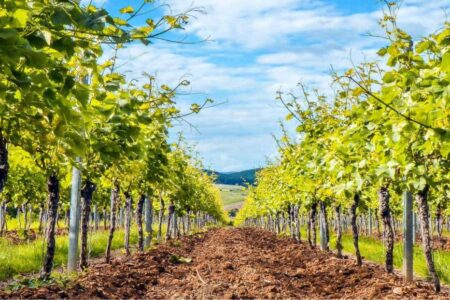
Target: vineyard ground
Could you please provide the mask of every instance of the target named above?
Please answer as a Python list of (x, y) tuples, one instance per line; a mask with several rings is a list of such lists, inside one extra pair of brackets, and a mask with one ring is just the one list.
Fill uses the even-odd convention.
[[(136, 253), (130, 257), (118, 257), (110, 265), (99, 262), (93, 265), (89, 271), (64, 287), (55, 284), (37, 289), (25, 288), (12, 293), (0, 292), (0, 297), (58, 298), (63, 297), (94, 298), (284, 298), (310, 297), (315, 298), (404, 298), (413, 297), (426, 298), (436, 296), (430, 283), (420, 281), (404, 286), (401, 277), (395, 274), (387, 275), (380, 265), (365, 263), (363, 267), (357, 267), (352, 259), (338, 259), (331, 253), (311, 249), (304, 244), (298, 244), (288, 238), (281, 238), (269, 232), (252, 228), (218, 228), (163, 244), (145, 253)], [(445, 289), (439, 296), (445, 298), (450, 297), (449, 289)]]
[[(0, 282), (0, 287), (17, 275), (29, 277), (34, 273), (38, 272), (42, 263), (43, 254), (42, 237), (38, 236), (30, 241), (23, 240), (17, 241), (8, 237), (4, 237), (0, 238)], [(378, 238), (361, 235), (359, 243), (361, 252), (365, 260), (383, 264), (385, 257), (383, 242)], [(434, 251), (434, 259), (436, 263), (436, 269), (443, 283), (450, 284), (450, 274), (446, 271), (450, 269), (450, 252), (447, 248)], [(107, 231), (96, 231), (91, 234), (88, 242), (91, 258), (101, 257), (104, 253), (106, 242)], [(55, 267), (63, 267), (67, 260), (67, 228), (61, 227), (60, 229), (61, 235), (57, 237), (57, 241)], [(421, 245), (418, 240), (414, 248), (414, 268), (416, 275), (423, 277), (428, 277), (428, 272)], [(401, 269), (402, 265), (402, 242), (396, 241), (394, 249), (394, 265), (397, 269)], [(344, 233), (342, 242), (344, 247), (344, 252), (350, 255), (354, 255), (353, 241), (350, 233)], [(123, 250), (123, 230), (118, 230), (112, 245), (113, 250), (119, 250), (119, 255)], [(131, 244), (134, 245), (137, 240), (137, 229), (133, 226), (131, 232)], [(334, 249), (335, 241), (335, 235), (332, 233), (330, 244), (331, 248)], [(156, 243), (156, 226), (153, 231), (154, 235), (154, 243)], [(449, 233), (444, 231), (444, 238), (449, 239)], [(302, 236), (306, 237), (306, 231), (302, 227)], [(241, 204), (239, 203), (231, 204), (231, 206)], [(163, 225), (163, 234), (165, 231), (165, 225)]]

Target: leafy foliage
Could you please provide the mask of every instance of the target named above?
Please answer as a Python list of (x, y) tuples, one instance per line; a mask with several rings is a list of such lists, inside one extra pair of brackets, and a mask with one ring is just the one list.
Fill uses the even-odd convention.
[[(35, 207), (41, 205), (45, 200), (46, 179), (53, 175), (60, 178), (62, 187), (60, 208), (67, 210), (72, 166), (76, 166), (82, 170), (84, 182), (88, 180), (98, 186), (93, 203), (108, 206), (108, 191), (116, 182), (136, 194), (147, 194), (151, 197), (160, 191), (178, 205), (181, 213), (186, 207), (211, 214), (222, 220), (226, 217), (222, 210), (210, 178), (196, 169), (195, 163), (181, 147), (169, 145), (168, 133), (172, 120), (183, 117), (175, 101), (179, 88), (189, 84), (185, 80), (174, 88), (165, 85), (155, 86), (155, 78), (148, 76), (148, 82), (144, 84), (129, 81), (115, 69), (117, 52), (131, 43), (140, 42), (147, 45), (160, 36), (173, 30), (181, 30), (189, 21), (189, 12), (177, 15), (165, 15), (157, 19), (148, 18), (143, 25), (134, 24), (133, 19), (147, 10), (153, 1), (144, 1), (137, 7), (128, 6), (121, 9), (116, 17), (105, 10), (92, 5), (82, 6), (79, 1), (21, 0), (0, 1), (0, 125), (0, 136), (8, 146), (9, 153), (2, 153), (6, 162), (5, 175), (8, 179), (2, 196), (17, 205), (29, 203)], [(100, 63), (105, 46), (115, 48), (115, 56)], [(192, 104), (191, 113), (198, 113), (205, 105)]]
[(263, 216), (286, 210), (289, 204), (300, 204), (303, 210), (308, 211), (312, 203), (322, 200), (338, 205), (350, 206), (353, 194), (361, 194), (361, 210), (377, 206), (376, 190), (385, 185), (394, 191), (394, 211), (399, 212), (399, 194), (406, 189), (414, 193), (431, 187), (430, 203), (441, 209), (449, 208), (450, 108), (449, 69), (450, 37), (450, 23), (445, 23), (442, 29), (416, 42), (414, 47), (412, 37), (397, 27), (395, 20), (395, 2), (389, 4), (391, 13), (386, 15), (380, 22), (390, 43), (377, 52), (387, 64), (382, 66), (374, 62), (368, 62), (350, 69), (343, 74), (334, 74), (335, 97), (331, 99), (316, 90), (310, 91), (300, 83), (300, 95), (293, 95), (288, 99), (280, 92), (277, 98), (290, 111), (286, 119), (297, 121), (298, 141), (291, 141), (286, 134), (280, 141), (280, 162), (257, 173), (257, 187), (251, 189), (247, 201), (236, 219), (241, 222), (248, 218)]

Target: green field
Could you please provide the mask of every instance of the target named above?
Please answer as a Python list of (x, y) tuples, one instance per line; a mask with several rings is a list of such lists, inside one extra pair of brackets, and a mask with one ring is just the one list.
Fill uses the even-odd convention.
[(216, 186), (220, 189), (222, 201), (224, 206), (226, 210), (229, 210), (235, 208), (239, 208), (242, 203), (247, 195), (247, 192), (245, 188), (241, 186), (235, 185), (231, 185), (217, 184)]

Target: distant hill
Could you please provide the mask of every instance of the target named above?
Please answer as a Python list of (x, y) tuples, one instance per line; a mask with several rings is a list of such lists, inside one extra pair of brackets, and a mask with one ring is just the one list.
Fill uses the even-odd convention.
[(221, 184), (236, 185), (240, 185), (244, 186), (248, 183), (254, 185), (255, 181), (256, 172), (260, 170), (261, 169), (249, 169), (251, 170), (247, 170), (236, 172), (218, 172), (210, 170), (204, 170), (209, 174), (213, 174), (217, 176), (216, 181), (216, 183)]

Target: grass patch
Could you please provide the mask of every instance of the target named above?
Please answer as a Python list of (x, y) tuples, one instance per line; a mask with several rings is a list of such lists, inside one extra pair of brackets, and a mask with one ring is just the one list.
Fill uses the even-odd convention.
[[(385, 262), (385, 248), (382, 241), (374, 238), (364, 236), (360, 236), (359, 241), (359, 246), (361, 254), (366, 260), (382, 264)], [(446, 251), (433, 251), (433, 256), (436, 270), (443, 283), (450, 284), (450, 272), (448, 271), (450, 268), (450, 252)], [(414, 272), (421, 277), (429, 278), (429, 274), (421, 245), (414, 245)], [(402, 269), (403, 259), (403, 242), (398, 242), (394, 244), (394, 267), (398, 269)], [(354, 254), (353, 240), (351, 235), (347, 234), (343, 234), (342, 241), (344, 251), (349, 253)], [(330, 242), (330, 248), (335, 249), (335, 238), (333, 235)]]
[[(12, 231), (16, 230), (23, 229), (24, 226), (23, 215), (20, 216), (21, 220), (20, 220), (16, 217), (14, 218), (8, 215), (7, 216), (7, 229), (8, 231)], [(29, 229), (33, 229), (33, 230), (37, 231), (39, 227), (39, 223), (36, 215), (33, 215), (32, 221), (29, 227)], [(67, 227), (64, 220), (62, 219), (58, 219), (58, 223), (57, 228), (65, 228)]]
[[(40, 271), (45, 253), (45, 247), (42, 237), (38, 237), (36, 240), (19, 244), (13, 244), (4, 238), (0, 238), (0, 282), (20, 275), (26, 275)], [(89, 234), (88, 241), (88, 248), (90, 252), (90, 258), (100, 257), (104, 256), (106, 248), (109, 232), (108, 230), (100, 230)], [(56, 249), (54, 261), (54, 267), (66, 266), (67, 262), (69, 240), (67, 235), (60, 235), (56, 237)], [(115, 230), (111, 250), (124, 249), (124, 229)], [(138, 240), (137, 226), (132, 226), (130, 237), (130, 246), (136, 247)], [(159, 244), (157, 240), (157, 236), (158, 224), (154, 222), (153, 226), (151, 248), (155, 247)], [(162, 242), (165, 242), (165, 237), (167, 225), (162, 223)], [(190, 234), (197, 232), (204, 231), (205, 229), (198, 230), (195, 226)], [(176, 240), (171, 240), (176, 243), (181, 243)]]
[[(0, 239), (0, 280), (5, 280), (20, 274), (25, 274), (38, 272), (41, 267), (45, 253), (45, 246), (42, 238), (38, 238), (37, 240), (22, 244), (15, 245), (10, 243), (4, 239)], [(90, 251), (90, 257), (98, 257), (103, 255), (105, 251), (109, 232), (107, 231), (97, 231), (89, 235), (88, 242), (88, 248)], [(69, 241), (67, 235), (56, 237), (56, 249), (54, 263), (54, 267), (62, 266), (67, 264), (68, 246)], [(124, 230), (119, 230), (115, 232), (112, 247), (113, 250), (123, 248), (124, 244)], [(137, 230), (131, 230), (130, 241), (131, 244), (136, 244), (138, 239)]]
[[(363, 257), (362, 259), (384, 265), (385, 261), (385, 248), (382, 240), (370, 237), (359, 235), (359, 244), (360, 252)], [(442, 282), (448, 285), (450, 282), (450, 257), (450, 251), (433, 251), (433, 257), (436, 270)], [(430, 279), (426, 263), (421, 244), (414, 244), (414, 259), (413, 266), (415, 275), (425, 278)], [(403, 242), (396, 242), (394, 245), (394, 267), (401, 270), (403, 262)], [(343, 253), (355, 254), (352, 235), (348, 233), (344, 233), (342, 238)], [(334, 232), (330, 232), (331, 236), (330, 241), (330, 248), (335, 250), (336, 237)], [(301, 231), (303, 242), (307, 241), (306, 228), (302, 228)], [(320, 238), (319, 229), (317, 232), (317, 237), (318, 243)]]

